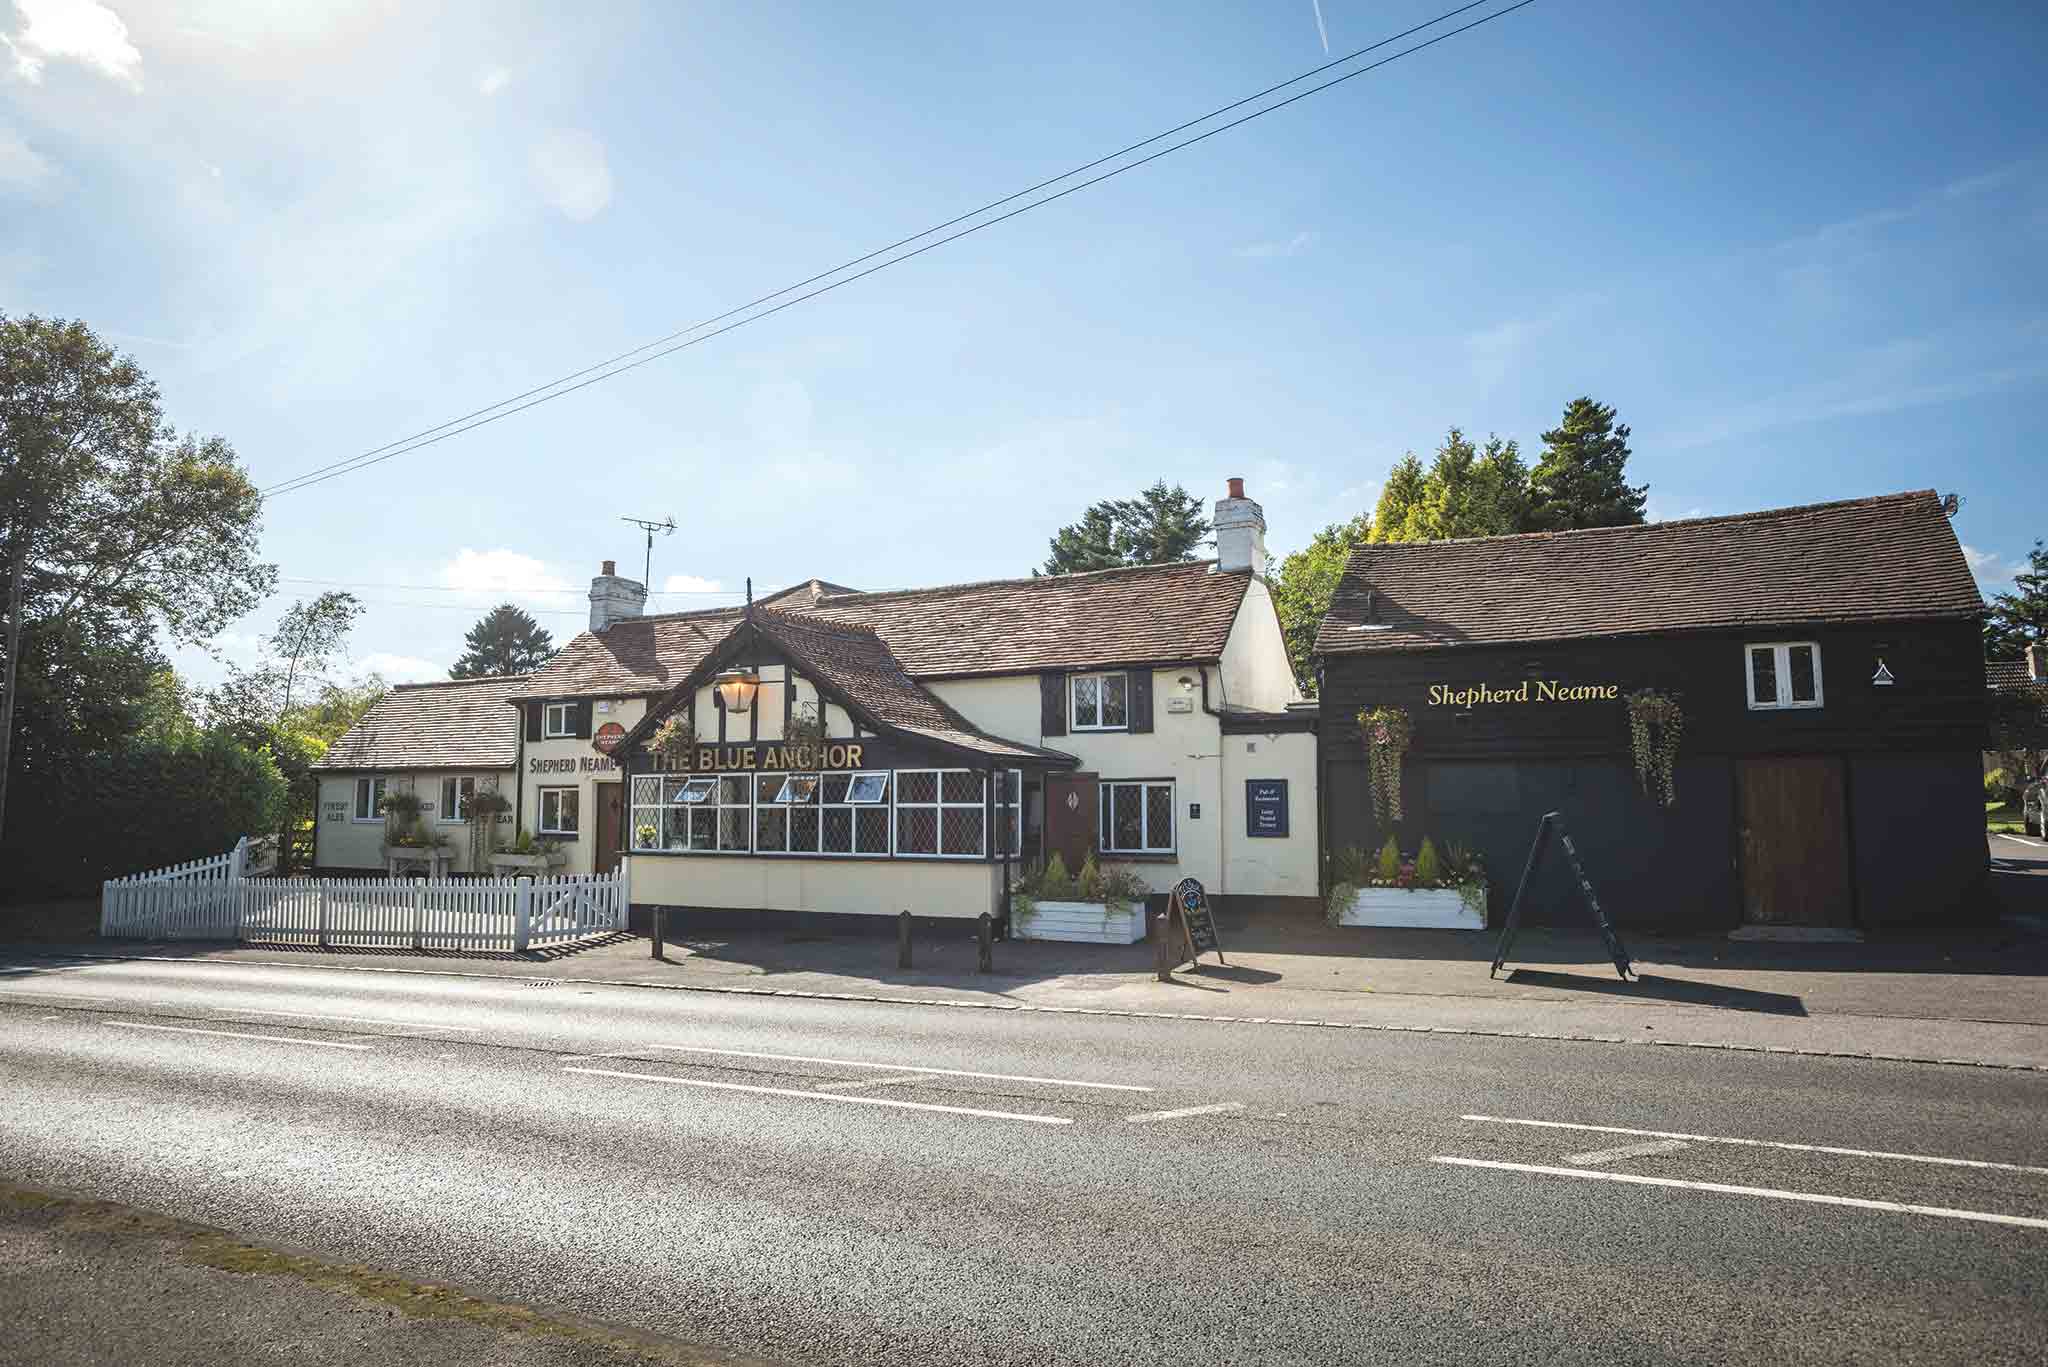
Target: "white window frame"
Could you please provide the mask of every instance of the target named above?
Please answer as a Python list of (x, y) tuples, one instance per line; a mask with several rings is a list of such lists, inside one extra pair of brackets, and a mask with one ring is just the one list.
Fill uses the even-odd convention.
[(537, 791), (537, 816), (536, 833), (543, 836), (556, 837), (580, 837), (580, 829), (560, 827), (560, 805), (558, 800), (554, 825), (549, 825), (547, 813), (549, 797), (567, 793), (576, 795), (576, 819), (580, 828), (581, 789), (579, 785), (541, 786)]
[(574, 712), (575, 704), (571, 702), (544, 703), (542, 739), (574, 738), (575, 731)]
[[(843, 803), (832, 805), (867, 806), (879, 805), (888, 801), (891, 771), (851, 771), (849, 775), (849, 785), (847, 795)], [(869, 780), (879, 784), (881, 790), (869, 796), (857, 797), (854, 791)]]
[(997, 770), (1004, 796), (996, 803), (999, 813), (1002, 807), (1007, 806), (1010, 837), (1010, 855), (1012, 859), (1020, 859), (1022, 852), (1022, 835), (1023, 813), (1022, 807), (1023, 773), (1022, 769)]
[[(353, 797), (352, 821), (363, 824), (382, 823), (385, 817), (380, 808), (387, 791), (387, 777), (359, 776), (355, 781)], [(365, 813), (364, 795), (369, 794), (368, 814)]]
[[(1119, 671), (1073, 674), (1068, 679), (1069, 729), (1075, 731), (1128, 731), (1130, 718), (1129, 675)], [(1123, 721), (1108, 723), (1100, 720), (1105, 712), (1106, 690), (1110, 681), (1115, 681), (1123, 693)], [(1085, 681), (1096, 682), (1095, 722), (1082, 722), (1078, 694), (1078, 686)]]
[[(1745, 644), (1741, 658), (1748, 710), (1777, 710), (1816, 709), (1824, 706), (1824, 693), (1821, 647), (1815, 640), (1775, 642), (1754, 642)], [(1791, 697), (1792, 679), (1790, 667), (1791, 650), (1804, 646), (1812, 652), (1814, 697), (1796, 701)], [(1753, 652), (1767, 649), (1773, 652), (1773, 665), (1778, 695), (1775, 701), (1760, 701), (1757, 696)]]
[(441, 784), (441, 808), (438, 819), (441, 824), (465, 824), (470, 820), (472, 803), (478, 791), (478, 779), (474, 776), (445, 776)]
[[(896, 774), (894, 770), (867, 770), (863, 771), (832, 771), (821, 774), (819, 794), (820, 822), (820, 846), (818, 856), (824, 858), (888, 858), (894, 856), (896, 818), (893, 800)], [(824, 846), (827, 813), (844, 810), (848, 813), (848, 850), (826, 850)], [(861, 842), (861, 813), (870, 809), (884, 812), (885, 823), (883, 839), (876, 848), (864, 847)], [(844, 775), (848, 780), (847, 798), (836, 802), (824, 800), (824, 780)], [(856, 800), (852, 797), (853, 787), (865, 780), (879, 780), (882, 791), (878, 796)]]
[[(1178, 816), (1176, 782), (1170, 779), (1135, 779), (1131, 780), (1102, 780), (1099, 785), (1098, 820), (1098, 844), (1102, 855), (1177, 856), (1177, 838)], [(1113, 791), (1120, 788), (1139, 789), (1142, 848), (1112, 847), (1107, 840), (1113, 830)], [(1149, 789), (1164, 788), (1168, 794), (1169, 829), (1165, 845), (1154, 842), (1150, 819)]]

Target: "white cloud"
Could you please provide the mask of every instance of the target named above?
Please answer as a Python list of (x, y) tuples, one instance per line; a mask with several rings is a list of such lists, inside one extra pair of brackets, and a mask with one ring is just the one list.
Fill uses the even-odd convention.
[(39, 82), (49, 60), (73, 60), (136, 89), (140, 87), (141, 54), (129, 39), (127, 26), (113, 10), (92, 0), (13, 0), (22, 27), (13, 36), (0, 35), (0, 40), (12, 55), (16, 72), (27, 81)]
[(2010, 587), (2014, 576), (2025, 566), (2019, 561), (2008, 561), (1994, 553), (1983, 551), (1965, 543), (1961, 548), (1974, 577), (1988, 592), (2002, 592)]
[(581, 130), (564, 130), (548, 135), (532, 151), (532, 169), (546, 200), (568, 217), (579, 222), (592, 220), (607, 207), (613, 195), (613, 181), (603, 144), (593, 135)]
[(662, 583), (660, 592), (664, 594), (714, 594), (724, 592), (721, 581), (688, 574), (671, 574)]
[(1318, 241), (1318, 232), (1305, 230), (1297, 232), (1287, 239), (1250, 244), (1234, 249), (1233, 255), (1245, 258), (1260, 259), (1287, 258), (1302, 254)]
[(40, 190), (50, 179), (53, 172), (50, 163), (17, 134), (0, 128), (0, 189), (11, 188), (24, 191)]
[(358, 660), (359, 676), (374, 673), (393, 683), (421, 682), (447, 679), (447, 666), (417, 657), (386, 652), (375, 652)]
[(439, 582), (448, 587), (466, 590), (480, 595), (497, 594), (514, 594), (524, 591), (550, 592), (574, 587), (540, 560), (505, 548), (480, 551), (465, 546), (439, 573)]
[(475, 88), (480, 95), (487, 97), (495, 96), (511, 82), (512, 74), (509, 70), (501, 66), (493, 66), (480, 73), (477, 79)]

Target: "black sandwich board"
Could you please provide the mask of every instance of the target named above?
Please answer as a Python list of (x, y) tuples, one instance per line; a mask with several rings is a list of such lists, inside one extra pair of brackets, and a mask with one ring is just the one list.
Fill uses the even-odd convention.
[(1178, 910), (1190, 961), (1197, 961), (1201, 952), (1217, 952), (1219, 963), (1227, 963), (1222, 954), (1213, 915), (1202, 886), (1196, 878), (1188, 877), (1177, 883), (1169, 894), (1173, 910)]
[(1496, 976), (1506, 959), (1518, 928), (1522, 906), (1534, 874), (1546, 851), (1554, 827), (1562, 845), (1574, 876), (1591, 910), (1608, 952), (1622, 980), (1628, 981), (1633, 971), (1632, 962), (1597, 897), (1559, 812), (1551, 812), (1543, 815), (1509, 911), (1489, 976)]

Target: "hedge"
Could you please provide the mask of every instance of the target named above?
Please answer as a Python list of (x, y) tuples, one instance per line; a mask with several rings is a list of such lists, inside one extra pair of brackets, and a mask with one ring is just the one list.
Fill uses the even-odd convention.
[(0, 898), (93, 893), (105, 879), (228, 852), (239, 838), (276, 830), (283, 816), (288, 785), (269, 753), (245, 749), (223, 736), (209, 735), (189, 746), (139, 745), (116, 752), (90, 755), (54, 773), (16, 772), (9, 784), (5, 834), (0, 849), (7, 875), (0, 882)]

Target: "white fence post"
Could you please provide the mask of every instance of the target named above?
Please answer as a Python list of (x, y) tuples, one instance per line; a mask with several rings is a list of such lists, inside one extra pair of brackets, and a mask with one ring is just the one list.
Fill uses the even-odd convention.
[(424, 894), (424, 882), (417, 877), (412, 880), (410, 897), (411, 905), (411, 947), (416, 950), (423, 948)]
[(630, 914), (631, 866), (630, 856), (621, 859), (616, 871), (618, 886), (616, 893), (617, 900), (614, 921), (611, 929), (621, 931), (626, 930)]
[(524, 952), (530, 947), (532, 907), (534, 888), (533, 879), (529, 876), (521, 876), (516, 881), (514, 929), (514, 952)]
[(317, 892), (317, 944), (322, 948), (329, 947), (329, 900), (327, 880), (316, 880)]

